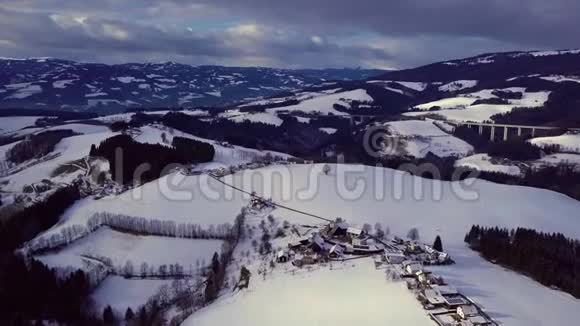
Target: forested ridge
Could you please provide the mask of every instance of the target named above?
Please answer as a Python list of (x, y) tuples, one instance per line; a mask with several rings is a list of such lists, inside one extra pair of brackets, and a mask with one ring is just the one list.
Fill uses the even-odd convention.
[(214, 147), (210, 144), (190, 139), (174, 137), (172, 147), (156, 144), (147, 144), (136, 142), (128, 135), (123, 134), (106, 139), (97, 146), (92, 146), (90, 152), (90, 156), (100, 156), (106, 158), (110, 164), (113, 179), (122, 184), (129, 184), (137, 181), (142, 183), (151, 181), (157, 179), (174, 164), (190, 164), (206, 162), (213, 160), (215, 153)]
[(496, 227), (488, 228), (475, 225), (465, 237), (465, 241), (474, 250), (478, 251), (486, 259), (527, 275), (546, 286), (555, 287), (580, 298), (580, 240), (567, 238), (561, 233), (546, 233), (524, 228), (520, 228), (509, 230)]

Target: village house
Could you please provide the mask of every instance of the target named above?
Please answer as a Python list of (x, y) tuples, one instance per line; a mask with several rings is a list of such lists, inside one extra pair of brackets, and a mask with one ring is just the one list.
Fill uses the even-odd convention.
[(430, 285), (431, 281), (431, 277), (430, 277), (432, 273), (428, 271), (421, 270), (421, 271), (415, 273), (418, 282), (422, 285)]
[(384, 253), (386, 261), (390, 264), (400, 264), (404, 262), (407, 258), (402, 251), (392, 248), (388, 247), (384, 249)]
[(347, 223), (343, 222), (334, 222), (330, 224), (326, 227), (325, 233), (326, 233), (328, 237), (338, 237), (345, 236), (347, 235), (347, 231), (349, 227)]
[(417, 272), (423, 271), (423, 267), (421, 263), (414, 261), (406, 261), (404, 262), (403, 263), (403, 267), (404, 271), (407, 276), (415, 276)]
[(303, 247), (308, 245), (310, 243), (310, 239), (306, 237), (302, 237), (302, 238), (296, 240), (289, 243), (288, 242), (288, 247), (293, 250), (295, 250)]
[(316, 233), (315, 233), (312, 238), (311, 243), (311, 247), (314, 252), (324, 252), (329, 250), (329, 244), (327, 244), (320, 234)]
[(279, 263), (285, 263), (289, 261), (290, 256), (288, 251), (286, 250), (279, 250), (276, 255), (276, 262)]
[(347, 236), (352, 239), (357, 239), (361, 238), (364, 234), (364, 231), (360, 229), (352, 227), (348, 227), (346, 233), (347, 231)]
[(472, 305), (462, 305), (457, 308), (457, 313), (461, 318), (465, 320), (471, 317), (479, 315), (478, 311), (476, 307)]
[(428, 305), (428, 308), (432, 309), (444, 307), (445, 303), (445, 301), (442, 295), (437, 291), (433, 289), (425, 289), (421, 295), (421, 299)]
[(342, 258), (344, 254), (344, 248), (341, 246), (337, 244), (333, 246), (332, 246), (329, 252), (329, 257), (335, 259)]

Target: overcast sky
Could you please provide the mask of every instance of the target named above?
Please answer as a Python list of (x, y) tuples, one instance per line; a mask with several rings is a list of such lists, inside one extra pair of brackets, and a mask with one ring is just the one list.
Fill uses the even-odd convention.
[(234, 66), (313, 67), (349, 67), (404, 68), (488, 52), (519, 50), (532, 50), (580, 48), (578, 25), (580, 18), (580, 1), (575, 0), (280, 0), (22, 0), (0, 0), (0, 57), (54, 57), (90, 62), (114, 63), (175, 61), (194, 65), (215, 64)]

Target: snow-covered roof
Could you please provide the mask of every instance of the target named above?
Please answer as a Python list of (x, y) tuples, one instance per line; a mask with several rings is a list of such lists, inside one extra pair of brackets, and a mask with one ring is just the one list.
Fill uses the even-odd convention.
[(441, 295), (447, 295), (458, 294), (458, 292), (456, 289), (449, 286), (438, 286), (433, 289), (437, 290)]
[(445, 301), (443, 297), (436, 291), (432, 289), (428, 289), (424, 291), (425, 298), (432, 304), (443, 304)]
[(478, 311), (476, 307), (473, 305), (462, 305), (457, 308), (458, 312), (461, 310), (465, 316), (473, 316), (478, 315)]
[(348, 227), (347, 229), (347, 233), (358, 235), (361, 235), (363, 231), (360, 229), (352, 227)]
[(330, 252), (331, 253), (335, 253), (342, 254), (344, 251), (343, 247), (339, 245), (335, 245), (331, 247)]
[(477, 316), (473, 316), (468, 318), (467, 323), (464, 325), (485, 325), (489, 323), (489, 319), (488, 321), (485, 317), (478, 315)]

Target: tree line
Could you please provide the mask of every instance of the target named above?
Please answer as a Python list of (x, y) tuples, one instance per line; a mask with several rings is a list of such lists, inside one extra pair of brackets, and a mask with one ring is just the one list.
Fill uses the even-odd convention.
[(206, 304), (213, 302), (217, 297), (220, 291), (225, 286), (226, 272), (227, 267), (232, 260), (234, 250), (238, 243), (244, 236), (245, 211), (243, 210), (236, 218), (233, 229), (232, 227), (234, 236), (224, 243), (220, 254), (214, 252), (206, 280), (206, 285), (204, 291), (204, 299)]
[(199, 239), (217, 239), (226, 240), (235, 237), (235, 230), (230, 224), (226, 223), (218, 225), (210, 225), (207, 229), (196, 223), (178, 223), (169, 220), (153, 219), (103, 212), (99, 212), (92, 215), (87, 221), (85, 226), (77, 225), (73, 225), (62, 228), (60, 233), (55, 233), (48, 236), (41, 236), (28, 243), (26, 247), (33, 253), (55, 249), (65, 246), (73, 242), (94, 232), (101, 227), (106, 226), (119, 231), (139, 234), (180, 238)]
[(527, 275), (546, 286), (554, 287), (571, 294), (580, 299), (580, 240), (567, 238), (561, 233), (546, 233), (524, 228), (511, 229), (492, 227), (488, 228), (474, 225), (465, 237), (465, 241), (473, 250), (477, 251), (486, 259)]
[(173, 148), (158, 144), (148, 144), (136, 142), (128, 135), (123, 134), (111, 137), (103, 141), (98, 146), (92, 145), (89, 154), (91, 156), (100, 156), (106, 158), (110, 164), (113, 179), (122, 184), (130, 184), (135, 182), (144, 183), (157, 179), (173, 165), (178, 164), (188, 164), (213, 161), (215, 150), (212, 145), (193, 140), (188, 140), (178, 137), (174, 140)]
[(26, 137), (26, 138), (13, 146), (6, 152), (6, 159), (17, 164), (36, 158), (42, 157), (53, 151), (55, 146), (64, 138), (76, 135), (72, 130), (55, 130), (53, 131), (48, 131)]

